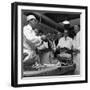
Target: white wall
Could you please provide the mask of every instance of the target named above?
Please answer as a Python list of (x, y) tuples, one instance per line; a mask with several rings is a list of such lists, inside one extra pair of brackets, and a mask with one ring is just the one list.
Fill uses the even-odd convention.
[[(1, 30), (0, 35), (0, 43), (1, 41), (0, 48), (0, 90), (13, 90), (16, 88), (12, 88), (10, 85), (10, 79), (11, 81), (10, 77), (11, 69), (10, 71), (11, 65), (11, 2), (14, 2), (14, 0), (1, 0), (0, 5), (0, 32)], [(33, 87), (17, 88), (21, 90), (21, 89), (24, 90), (24, 89), (31, 90), (29, 89), (34, 90), (43, 90), (41, 89), (45, 90), (49, 89), (56, 90), (61, 90), (59, 89), (66, 90), (66, 89), (73, 90), (90, 90), (89, 87), (90, 89), (90, 77), (89, 79), (89, 83), (87, 84), (77, 84), (63, 85), (47, 86), (37, 87)], [(30, 2), (45, 3), (60, 4), (76, 5), (88, 5), (90, 9), (89, 3), (90, 4), (90, 2), (89, 2), (90, 0), (34, 0), (30, 0)], [(19, 0), (20, 1), (26, 1), (24, 2), (28, 1), (29, 3), (29, 0)], [(90, 74), (90, 70), (89, 71), (89, 76)], [(89, 45), (90, 47), (90, 43), (89, 41)], [(90, 21), (90, 18), (88, 18), (89, 19)], [(90, 34), (89, 36), (90, 39)], [(90, 49), (89, 47), (88, 50)], [(17, 0), (15, 0), (17, 1), (19, 1)], [(90, 33), (90, 31), (88, 32)], [(88, 62), (90, 63), (90, 61)], [(89, 66), (90, 69), (90, 65)], [(90, 12), (89, 13), (90, 15)]]

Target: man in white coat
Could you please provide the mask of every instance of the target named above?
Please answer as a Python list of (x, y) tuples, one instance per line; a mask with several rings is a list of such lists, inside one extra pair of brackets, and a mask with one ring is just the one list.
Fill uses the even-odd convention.
[(40, 48), (40, 46), (44, 46), (41, 48), (44, 48), (48, 46), (46, 44), (42, 45), (42, 38), (45, 38), (44, 34), (43, 36), (37, 36), (36, 33), (38, 31), (35, 27), (36, 23), (37, 25), (37, 20), (35, 16), (33, 15), (28, 15), (27, 17), (27, 21), (28, 23), (25, 27), (24, 25), (23, 32), (23, 53), (27, 55), (27, 57), (26, 55), (23, 61), (24, 62), (29, 61), (29, 63), (35, 63), (40, 61), (39, 57), (40, 56), (36, 54), (36, 48)]
[(73, 42), (73, 46), (75, 53), (74, 54), (74, 58), (73, 56), (74, 60), (72, 60), (76, 63), (76, 67), (75, 74), (80, 74), (80, 26), (78, 25), (74, 25), (74, 30), (76, 34), (76, 36), (74, 38)]

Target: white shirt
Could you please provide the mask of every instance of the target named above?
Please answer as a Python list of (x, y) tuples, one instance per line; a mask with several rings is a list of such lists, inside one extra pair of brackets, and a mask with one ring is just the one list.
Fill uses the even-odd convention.
[(74, 38), (73, 43), (73, 45), (74, 49), (80, 49), (80, 31), (79, 31)]
[(68, 36), (65, 40), (65, 37), (63, 37), (59, 39), (59, 43), (58, 43), (57, 47), (64, 48), (65, 47), (71, 49), (71, 48), (73, 44), (73, 42), (71, 38), (69, 37)]
[[(35, 32), (29, 24), (27, 25), (23, 28), (23, 33), (26, 39), (30, 41), (34, 44), (35, 44), (35, 46), (41, 45), (40, 44), (42, 41), (40, 36), (36, 36), (36, 33)], [(29, 48), (26, 42), (25, 41), (24, 39), (24, 47)]]
[(48, 48), (48, 43), (44, 42), (42, 45), (42, 41), (41, 36), (37, 36), (35, 32), (29, 24), (25, 26), (23, 30), (24, 36), (26, 39), (25, 41), (25, 39), (24, 38), (24, 43), (23, 43), (25, 48), (32, 50), (31, 49), (31, 48), (26, 42), (27, 39), (28, 40), (34, 44), (34, 46), (35, 46), (39, 49)]

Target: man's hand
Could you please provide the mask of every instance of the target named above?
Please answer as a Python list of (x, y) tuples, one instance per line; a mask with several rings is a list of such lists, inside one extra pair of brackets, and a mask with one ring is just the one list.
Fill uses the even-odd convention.
[(76, 49), (74, 49), (73, 52), (74, 55), (78, 55), (76, 54), (80, 53), (80, 50)]
[(46, 38), (45, 34), (44, 36), (43, 34), (41, 37), (42, 40), (45, 40)]

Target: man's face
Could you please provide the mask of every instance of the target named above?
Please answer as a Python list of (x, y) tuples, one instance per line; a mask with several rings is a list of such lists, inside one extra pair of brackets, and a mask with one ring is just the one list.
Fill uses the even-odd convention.
[(68, 31), (66, 30), (64, 30), (64, 35), (65, 37), (68, 36)]
[(74, 31), (77, 33), (79, 30), (79, 26), (77, 25), (74, 26)]
[(33, 25), (31, 26), (35, 26), (37, 24), (37, 20), (35, 19), (31, 19), (29, 22)]

